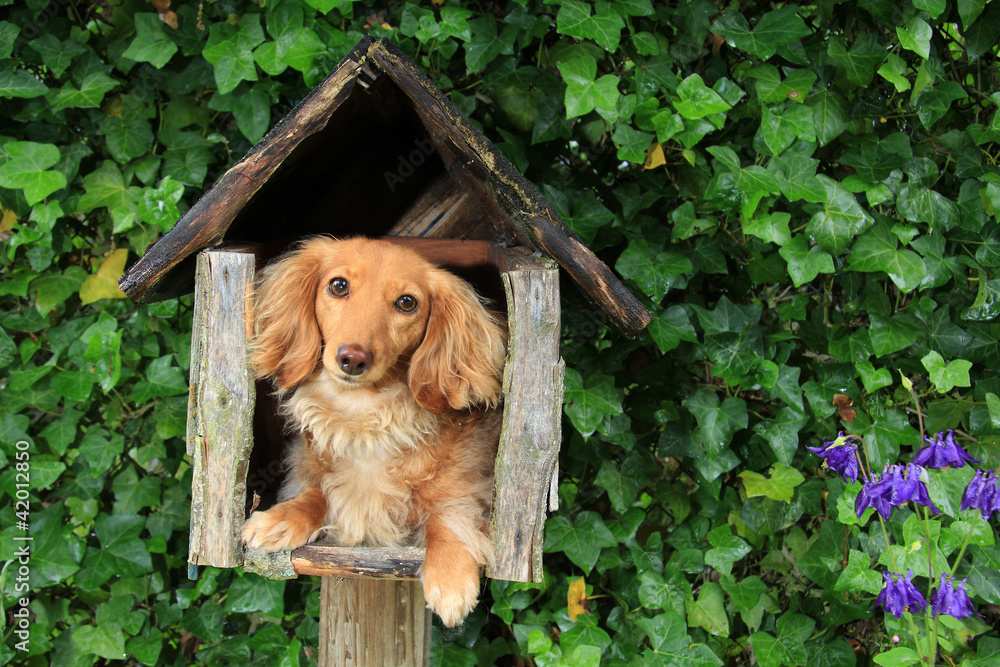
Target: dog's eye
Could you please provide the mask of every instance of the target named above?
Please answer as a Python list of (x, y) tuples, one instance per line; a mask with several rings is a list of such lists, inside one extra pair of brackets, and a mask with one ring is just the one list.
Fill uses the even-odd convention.
[(417, 307), (417, 299), (410, 295), (404, 295), (399, 297), (395, 303), (396, 310), (406, 313), (412, 313)]
[(341, 278), (335, 278), (328, 284), (328, 290), (334, 297), (345, 297), (349, 295), (350, 291), (350, 286), (348, 280)]

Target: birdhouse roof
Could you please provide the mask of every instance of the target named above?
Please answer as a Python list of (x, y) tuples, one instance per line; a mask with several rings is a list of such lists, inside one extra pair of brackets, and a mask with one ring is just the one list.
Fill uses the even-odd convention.
[(119, 286), (134, 302), (149, 302), (189, 292), (193, 288), (194, 258), (199, 250), (226, 242), (283, 243), (314, 233), (423, 236), (479, 239), (530, 248), (554, 259), (621, 332), (634, 337), (650, 320), (650, 315), (602, 261), (576, 236), (510, 162), (392, 42), (365, 38), (341, 62), (336, 69), (237, 163), (162, 237), (123, 275)]

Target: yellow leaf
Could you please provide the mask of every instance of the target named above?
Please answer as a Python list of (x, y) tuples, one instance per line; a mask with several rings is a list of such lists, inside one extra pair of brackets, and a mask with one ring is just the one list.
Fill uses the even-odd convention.
[(2, 211), (2, 217), (0, 217), (0, 233), (10, 232), (13, 228), (14, 224), (16, 224), (18, 219), (15, 213), (11, 210), (7, 209), (0, 205), (0, 211)]
[(125, 298), (125, 294), (118, 288), (118, 280), (123, 274), (128, 254), (128, 250), (124, 248), (119, 248), (108, 255), (101, 264), (96, 274), (88, 276), (83, 282), (80, 288), (80, 298), (84, 305), (106, 298)]
[(581, 577), (569, 583), (567, 599), (568, 605), (567, 612), (571, 619), (575, 622), (578, 616), (589, 612), (587, 608), (587, 600), (585, 579)]
[(665, 156), (663, 150), (662, 145), (654, 141), (647, 150), (643, 166), (643, 170), (651, 170), (666, 164)]
[(432, 0), (432, 4), (436, 6), (439, 6), (444, 4), (445, 0)]

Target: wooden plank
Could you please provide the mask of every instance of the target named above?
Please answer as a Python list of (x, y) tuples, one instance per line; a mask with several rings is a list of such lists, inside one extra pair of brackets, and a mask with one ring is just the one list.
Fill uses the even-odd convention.
[(431, 618), (424, 599), (421, 582), (381, 580), (324, 578), (321, 585), (321, 607), (319, 653), (318, 664), (322, 667), (423, 667), (429, 664)]
[(189, 396), (188, 450), (193, 459), (193, 475), (189, 556), (190, 564), (232, 567), (242, 564), (242, 546), (240, 535), (245, 516), (247, 462), (253, 445), (252, 420), (256, 394), (253, 376), (247, 363), (246, 342), (252, 331), (252, 293), (254, 273), (254, 256), (245, 252), (204, 252), (198, 256), (198, 275), (192, 349), (192, 385)]
[(445, 265), (457, 268), (472, 268), (485, 266), (489, 263), (490, 253), (490, 244), (486, 241), (425, 238), (399, 237), (385, 236), (380, 239), (412, 249), (429, 261), (435, 264)]
[(323, 545), (308, 545), (291, 551), (291, 562), (296, 574), (304, 575), (401, 580), (419, 579), (419, 571), (424, 559), (424, 549), (416, 547), (390, 548), (364, 547), (339, 547)]
[(546, 513), (560, 446), (564, 366), (559, 354), (561, 328), (558, 273), (555, 269), (527, 269), (508, 271), (502, 275), (508, 303), (508, 355), (503, 379), (504, 413), (499, 451), (496, 462), (491, 537), (496, 554), (487, 576), (504, 580), (541, 582), (542, 576), (542, 551)]

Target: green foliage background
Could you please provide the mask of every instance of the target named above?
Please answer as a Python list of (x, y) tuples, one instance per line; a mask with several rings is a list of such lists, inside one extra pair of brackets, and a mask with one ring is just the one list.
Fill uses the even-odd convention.
[[(567, 0), (435, 4), (376, 0), (191, 1), (158, 8), (139, 1), (0, 0), (0, 493), (0, 561), (12, 560), (18, 545), (16, 442), (30, 441), (30, 664), (310, 664), (316, 652), (317, 581), (272, 582), (238, 572), (207, 570), (196, 583), (185, 579), (190, 473), (183, 446), (191, 298), (138, 307), (116, 297), (116, 278), (234, 162), (367, 35), (394, 39), (511, 158), (577, 233), (626, 279), (656, 317), (637, 341), (618, 337), (593, 312), (567, 301), (564, 336), (567, 389), (560, 511), (547, 524), (545, 583), (538, 586), (492, 581), (462, 632), (434, 632), (434, 664), (862, 666), (907, 630), (871, 613), (886, 538), (852, 511), (859, 485), (846, 485), (806, 450), (845, 430), (864, 435), (875, 470), (921, 445), (920, 422), (899, 374), (914, 380), (928, 434), (952, 428), (985, 469), (1000, 466), (1000, 326), (1000, 196), (997, 38), (1000, 34), (1000, 0), (822, 0), (808, 5), (733, 1)], [(942, 650), (967, 667), (1000, 664), (996, 605), (1000, 604), (1000, 549), (993, 526), (978, 532), (959, 566), (984, 617), (945, 625)], [(5, 570), (3, 663), (26, 664), (11, 626), (18, 599), (16, 563)], [(931, 486), (932, 499), (957, 523), (967, 469), (944, 471)], [(894, 542), (917, 550), (912, 511), (900, 509), (888, 523)], [(566, 607), (569, 583), (584, 576), (590, 612), (572, 620)], [(849, 396), (858, 415), (848, 423), (836, 412), (834, 394)], [(942, 531), (939, 547), (953, 556), (958, 542)], [(918, 577), (927, 575), (925, 560), (913, 556)]]

